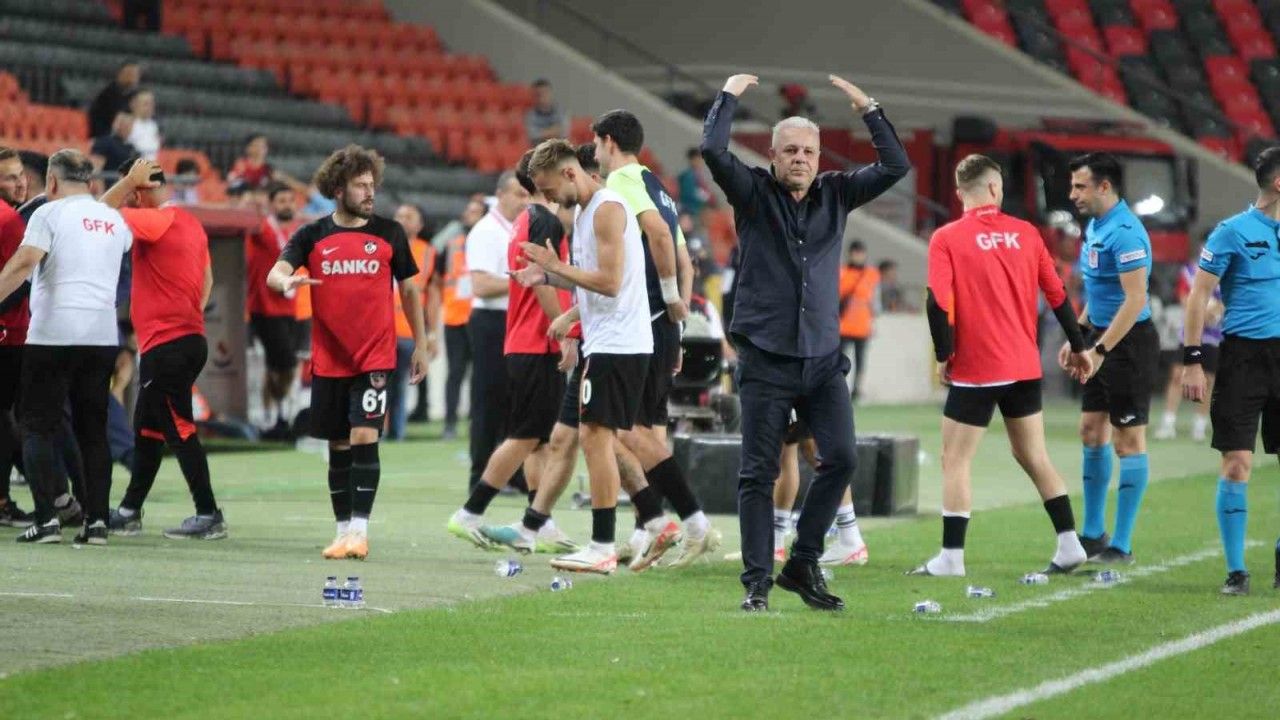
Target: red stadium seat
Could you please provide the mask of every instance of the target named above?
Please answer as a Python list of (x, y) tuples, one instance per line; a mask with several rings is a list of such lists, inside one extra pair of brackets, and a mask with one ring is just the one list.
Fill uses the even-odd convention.
[(1111, 26), (1103, 28), (1103, 35), (1106, 41), (1109, 52), (1112, 57), (1135, 56), (1147, 55), (1148, 49), (1145, 36), (1141, 31), (1135, 28), (1119, 26)]
[(1157, 30), (1177, 30), (1179, 25), (1178, 11), (1166, 0), (1131, 0), (1131, 6), (1137, 22), (1145, 32), (1150, 33)]
[(1246, 61), (1251, 61), (1259, 59), (1271, 59), (1276, 57), (1276, 46), (1269, 32), (1262, 29), (1239, 31), (1230, 35), (1239, 57)]

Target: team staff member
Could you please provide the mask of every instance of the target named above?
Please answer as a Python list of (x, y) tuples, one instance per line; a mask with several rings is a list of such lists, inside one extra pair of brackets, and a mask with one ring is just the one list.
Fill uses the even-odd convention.
[[(1223, 454), (1217, 492), (1216, 511), (1229, 575), (1221, 591), (1225, 595), (1247, 595), (1251, 586), (1243, 558), (1248, 514), (1247, 489), (1252, 467), (1260, 415), (1264, 452), (1280, 454), (1280, 301), (1280, 170), (1280, 147), (1272, 147), (1260, 153), (1254, 169), (1259, 196), (1247, 210), (1224, 221), (1211, 234), (1203, 251), (1187, 304), (1183, 383), (1185, 396), (1200, 403), (1206, 400), (1204, 361), (1205, 349), (1201, 344), (1208, 304), (1220, 284), (1225, 311), (1219, 365), (1210, 411), (1213, 430), (1212, 446)], [(1280, 589), (1280, 543), (1277, 544), (1274, 588)]]
[(1086, 554), (1075, 531), (1075, 520), (1063, 480), (1051, 463), (1045, 442), (1041, 396), (1041, 367), (1037, 338), (1039, 290), (1043, 294), (1069, 339), (1071, 371), (1084, 381), (1093, 371), (1077, 321), (1043, 239), (1033, 225), (1002, 213), (1003, 181), (999, 165), (984, 155), (969, 155), (957, 165), (954, 178), (965, 216), (937, 230), (929, 243), (927, 312), (941, 381), (950, 385), (942, 423), (943, 527), (942, 552), (908, 574), (939, 576), (965, 576), (964, 547), (971, 506), (971, 463), (996, 407), (1001, 410), (1013, 455), (1037, 488), (1056, 533), (1057, 547), (1046, 572), (1066, 574), (1085, 562)]
[(470, 397), (470, 452), (471, 468), (468, 488), (475, 488), (491, 454), (504, 435), (505, 412), (507, 408), (507, 380), (504, 356), (502, 350), (506, 327), (508, 281), (506, 255), (515, 219), (528, 203), (529, 195), (517, 181), (513, 171), (506, 171), (498, 179), (495, 202), (486, 215), (473, 227), (466, 240), (466, 262), (470, 275), (472, 307), (468, 328), (473, 366)]
[[(1100, 367), (1084, 388), (1080, 429), (1083, 446), (1084, 525), (1081, 540), (1092, 561), (1107, 564), (1133, 562), (1132, 534), (1149, 475), (1146, 436), (1151, 398), (1159, 363), (1159, 336), (1151, 320), (1148, 286), (1152, 262), (1151, 243), (1145, 228), (1120, 195), (1123, 180), (1121, 167), (1115, 156), (1093, 152), (1070, 161), (1071, 199), (1082, 215), (1090, 216), (1081, 250), (1086, 306), (1079, 321), (1093, 337), (1093, 362)], [(1113, 436), (1115, 453), (1121, 461), (1114, 536), (1108, 537), (1104, 526), (1107, 494), (1111, 476)], [(1059, 364), (1065, 368), (1070, 349), (1065, 343), (1059, 354)]]
[(867, 266), (867, 251), (864, 243), (855, 239), (849, 246), (847, 261), (840, 274), (840, 332), (843, 351), (852, 358), (853, 364), (851, 387), (851, 399), (856, 403), (860, 395), (865, 366), (866, 347), (872, 334), (873, 319), (878, 310), (880, 275), (878, 268)]
[(778, 474), (782, 443), (793, 407), (814, 433), (821, 465), (807, 495), (791, 556), (777, 578), (783, 589), (798, 593), (811, 608), (842, 610), (843, 600), (829, 593), (817, 563), (823, 551), (824, 534), (836, 515), (838, 501), (851, 480), (855, 464), (853, 415), (844, 378), (851, 364), (840, 352), (838, 286), (843, 230), (849, 212), (886, 191), (911, 168), (905, 151), (879, 105), (855, 86), (835, 76), (829, 76), (869, 127), (880, 161), (855, 171), (818, 174), (819, 132), (812, 120), (796, 117), (781, 121), (773, 130), (770, 170), (747, 167), (727, 149), (738, 96), (758, 80), (753, 75), (734, 75), (716, 99), (706, 119), (701, 151), (713, 176), (734, 209), (741, 250), (740, 270), (735, 280), (735, 308), (730, 330), (739, 349), (738, 377), (742, 401), (743, 441), (739, 501), (744, 569), (740, 579), (748, 591), (741, 607), (747, 611), (765, 610), (772, 581), (772, 487)]
[[(420, 292), (417, 284), (402, 282), (418, 274), (402, 227), (390, 219), (373, 215), (374, 197), (383, 175), (384, 161), (376, 152), (352, 144), (331, 154), (318, 170), (314, 181), (322, 195), (338, 204), (334, 212), (298, 229), (267, 278), (270, 288), (283, 293), (305, 284), (312, 287), (313, 315), (313, 378), (310, 435), (329, 441), (329, 492), (337, 527), (335, 539), (321, 554), (327, 559), (365, 559), (369, 553), (368, 522), (380, 480), (378, 438), (385, 419), (387, 383), (395, 366), (395, 341), (392, 294), (397, 280), (405, 314), (414, 329), (415, 346), (411, 382), (418, 383), (426, 373), (427, 346)], [(308, 268), (308, 277), (293, 274), (300, 267)]]
[(218, 540), (227, 536), (225, 521), (213, 495), (207, 458), (197, 434), (192, 407), (192, 388), (205, 364), (208, 352), (203, 312), (213, 285), (207, 235), (197, 219), (181, 207), (165, 206), (168, 195), (164, 174), (157, 163), (138, 159), (120, 167), (121, 180), (104, 194), (101, 201), (112, 207), (128, 204), (121, 212), (134, 236), (131, 317), (141, 351), (140, 386), (135, 413), (135, 458), (128, 490), (109, 522), (111, 530), (133, 535), (141, 531), (142, 508), (161, 464), (163, 446), (167, 444), (176, 457), (194, 501), (196, 513), (178, 527), (163, 531), (166, 538)]
[(130, 249), (133, 237), (119, 212), (93, 199), (89, 187), (94, 165), (82, 152), (65, 148), (51, 156), (45, 188), (50, 201), (32, 214), (22, 245), (0, 272), (0, 298), (5, 298), (34, 273), (30, 294), (31, 321), (23, 354), (20, 418), (24, 437), (24, 462), (36, 501), (36, 521), (17, 541), (27, 543), (60, 543), (61, 527), (54, 503), (62, 492), (54, 437), (69, 398), (74, 430), (84, 463), (85, 527), (75, 539), (80, 544), (106, 545), (112, 464), (107, 439), (107, 407), (118, 344), (115, 302), (122, 255)]
[(250, 318), (250, 328), (263, 347), (267, 372), (262, 390), (262, 403), (269, 425), (265, 435), (271, 439), (288, 439), (288, 420), (284, 405), (292, 387), (297, 366), (297, 293), (279, 294), (266, 287), (265, 279), (291, 236), (301, 224), (295, 217), (296, 198), (293, 190), (287, 185), (276, 183), (267, 188), (267, 213), (256, 231), (249, 234), (246, 241), (247, 291), (247, 308)]

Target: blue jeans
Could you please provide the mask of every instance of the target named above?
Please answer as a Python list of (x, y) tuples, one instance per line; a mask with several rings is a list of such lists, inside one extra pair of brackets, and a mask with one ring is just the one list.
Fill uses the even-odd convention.
[(389, 426), (388, 439), (397, 441), (404, 439), (407, 414), (406, 400), (412, 368), (411, 365), (414, 343), (413, 339), (397, 338), (396, 345), (396, 366), (394, 375), (388, 389), (388, 404)]

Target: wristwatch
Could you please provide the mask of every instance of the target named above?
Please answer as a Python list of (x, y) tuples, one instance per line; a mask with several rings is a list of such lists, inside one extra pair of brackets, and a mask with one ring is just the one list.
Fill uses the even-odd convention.
[(864, 116), (882, 107), (876, 99), (868, 97), (868, 104), (859, 112)]
[(1092, 349), (1097, 352), (1099, 356), (1105, 357), (1108, 353), (1108, 349), (1105, 345), (1101, 343), (1097, 343)]

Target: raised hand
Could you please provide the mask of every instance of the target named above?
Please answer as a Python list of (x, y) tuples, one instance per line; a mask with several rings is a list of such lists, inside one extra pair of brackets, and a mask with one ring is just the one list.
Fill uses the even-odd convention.
[(856, 109), (860, 111), (870, 105), (871, 98), (857, 86), (834, 74), (830, 74), (829, 79), (833, 86), (844, 92)]
[(758, 76), (747, 74), (738, 74), (729, 77), (723, 89), (723, 91), (736, 96), (741, 96), (749, 87), (758, 85)]

